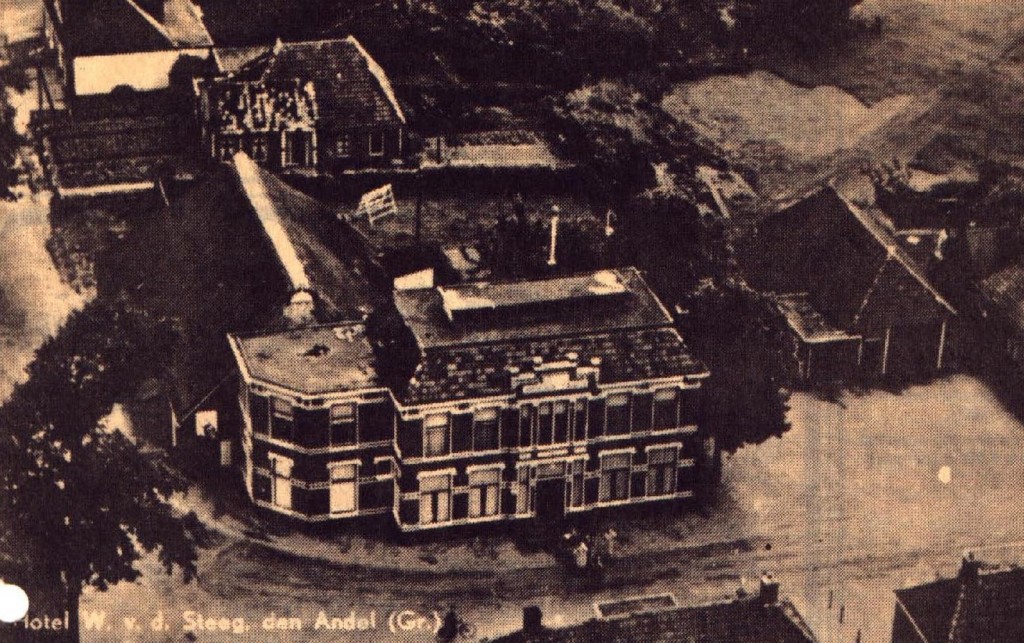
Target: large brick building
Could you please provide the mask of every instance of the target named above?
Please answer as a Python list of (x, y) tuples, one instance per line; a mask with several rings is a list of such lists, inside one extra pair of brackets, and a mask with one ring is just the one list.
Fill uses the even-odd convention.
[[(229, 337), (241, 376), (244, 466), (247, 489), (256, 505), (304, 520), (323, 521), (389, 513), (404, 532), (470, 523), (533, 518), (552, 520), (591, 509), (691, 497), (712, 440), (698, 434), (700, 391), (708, 370), (690, 356), (669, 315), (635, 269), (623, 269), (530, 281), (467, 284), (395, 292), (396, 338), (368, 337), (366, 323), (349, 322)], [(411, 377), (392, 374), (403, 360), (410, 364)]]

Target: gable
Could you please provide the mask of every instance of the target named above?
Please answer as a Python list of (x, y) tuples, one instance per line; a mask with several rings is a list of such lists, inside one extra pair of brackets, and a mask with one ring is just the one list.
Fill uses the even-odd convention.
[(888, 259), (879, 272), (873, 285), (867, 294), (853, 322), (859, 330), (873, 329), (878, 330), (891, 325), (906, 325), (925, 324), (940, 321), (951, 313), (937, 298), (934, 294), (912, 275), (907, 269), (894, 259)]

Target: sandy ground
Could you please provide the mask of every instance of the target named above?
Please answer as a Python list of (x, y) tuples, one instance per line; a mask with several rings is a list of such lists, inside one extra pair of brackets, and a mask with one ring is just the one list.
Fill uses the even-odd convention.
[(868, 21), (881, 16), (883, 26), (881, 34), (864, 33), (836, 50), (803, 59), (784, 54), (766, 55), (754, 62), (759, 70), (747, 75), (730, 75), (679, 85), (665, 97), (664, 107), (678, 118), (686, 120), (728, 152), (734, 162), (755, 170), (762, 194), (782, 201), (836, 176), (852, 181), (851, 191), (863, 190), (857, 179), (861, 166), (899, 159), (905, 163), (920, 155), (929, 161), (950, 155), (962, 159), (976, 156), (1017, 161), (1024, 155), (1024, 139), (1019, 126), (1024, 110), (1019, 98), (1024, 89), (1024, 44), (1024, 4), (1018, 2), (971, 0), (868, 0), (856, 9)]
[[(460, 547), (435, 547), (445, 573), (387, 568), (395, 546), (359, 538), (350, 541), (350, 565), (330, 565), (268, 552), (228, 539), (204, 553), (199, 582), (188, 586), (162, 575), (150, 560), (142, 582), (87, 595), (84, 609), (105, 611), (118, 621), (109, 633), (91, 632), (85, 641), (183, 641), (184, 611), (246, 619), (253, 640), (324, 641), (430, 641), (429, 631), (391, 633), (384, 621), (393, 610), (408, 610), (427, 615), (453, 603), (484, 637), (515, 629), (524, 604), (540, 604), (549, 624), (578, 622), (593, 616), (593, 600), (670, 591), (684, 604), (724, 599), (742, 585), (752, 592), (761, 571), (772, 571), (824, 643), (853, 643), (859, 629), (864, 643), (886, 643), (890, 638), (894, 588), (956, 573), (962, 551), (973, 547), (986, 561), (1016, 563), (1024, 557), (1024, 508), (1018, 500), (1024, 488), (1024, 427), (1003, 409), (984, 384), (965, 376), (955, 376), (897, 394), (885, 392), (843, 396), (838, 404), (804, 394), (794, 395), (790, 416), (794, 428), (782, 438), (743, 450), (727, 461), (721, 501), (710, 513), (616, 523), (623, 544), (604, 587), (596, 591), (580, 587), (550, 560), (531, 559), (529, 568), (502, 559), (486, 569), (487, 547), (461, 570), (444, 558), (468, 553)], [(378, 630), (360, 633), (312, 630), (319, 611), (346, 616), (354, 609), (362, 616), (376, 610)], [(124, 636), (122, 616), (151, 619), (162, 609), (171, 629), (159, 635)], [(271, 614), (302, 618), (302, 632), (263, 632), (262, 621)], [(199, 632), (197, 641), (240, 640), (234, 633)], [(507, 539), (497, 534), (488, 545), (500, 546)]]

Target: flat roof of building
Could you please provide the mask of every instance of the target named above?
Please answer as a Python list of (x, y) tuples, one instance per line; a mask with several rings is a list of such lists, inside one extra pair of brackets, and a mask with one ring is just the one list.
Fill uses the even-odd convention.
[(398, 310), (414, 334), (421, 348), (513, 340), (534, 337), (568, 336), (671, 325), (671, 317), (635, 268), (621, 268), (577, 275), (530, 280), (473, 283), (428, 289), (395, 292), (395, 302)]
[(379, 387), (373, 352), (362, 322), (345, 322), (340, 324), (306, 327), (270, 333), (231, 335), (230, 340), (244, 377), (249, 381), (277, 386), (302, 394), (313, 395), (352, 391)]

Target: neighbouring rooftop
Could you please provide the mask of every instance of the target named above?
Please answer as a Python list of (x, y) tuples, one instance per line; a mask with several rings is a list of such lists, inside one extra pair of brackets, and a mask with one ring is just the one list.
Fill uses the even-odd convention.
[(363, 324), (358, 322), (347, 322), (334, 325), (308, 327), (272, 333), (237, 335), (229, 336), (242, 372), (257, 383), (279, 386), (302, 394), (316, 395), (374, 388), (379, 386), (374, 363), (374, 355)]
[(850, 334), (831, 325), (811, 304), (806, 293), (778, 295), (774, 298), (777, 307), (785, 319), (789, 327), (806, 343), (826, 343), (849, 340), (856, 340), (858, 336)]

